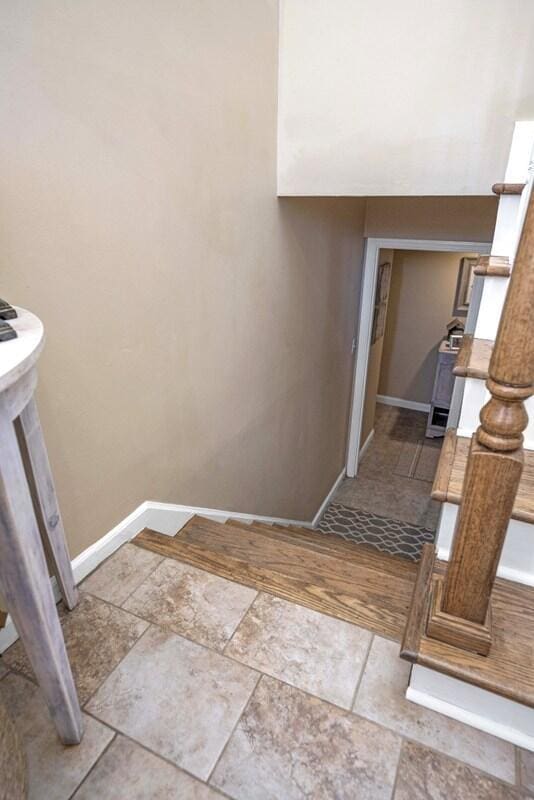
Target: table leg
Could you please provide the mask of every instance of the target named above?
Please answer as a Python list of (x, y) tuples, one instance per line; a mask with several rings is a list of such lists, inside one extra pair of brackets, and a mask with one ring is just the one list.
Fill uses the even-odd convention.
[(81, 740), (83, 731), (80, 708), (55, 603), (42, 545), (13, 423), (5, 414), (0, 414), (0, 581), (7, 606), (23, 643), (59, 735), (64, 744), (78, 744)]
[(67, 549), (63, 525), (48, 457), (35, 401), (33, 397), (20, 415), (21, 430), (25, 441), (32, 470), (32, 474), (43, 521), (45, 541), (52, 563), (53, 569), (66, 607), (71, 611), (78, 603), (78, 594), (75, 584), (69, 555)]

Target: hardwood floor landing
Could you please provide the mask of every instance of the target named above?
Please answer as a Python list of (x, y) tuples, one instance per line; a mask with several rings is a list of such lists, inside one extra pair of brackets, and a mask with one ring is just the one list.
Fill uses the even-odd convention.
[(351, 545), (335, 537), (307, 530), (290, 532), (262, 525), (221, 524), (195, 516), (176, 536), (170, 537), (145, 528), (133, 541), (136, 545), (168, 557), (184, 562), (229, 579), (278, 596), (337, 618), (354, 623), (386, 637), (400, 641), (404, 631), (417, 569), (416, 565), (400, 558), (380, 553), (365, 546)]

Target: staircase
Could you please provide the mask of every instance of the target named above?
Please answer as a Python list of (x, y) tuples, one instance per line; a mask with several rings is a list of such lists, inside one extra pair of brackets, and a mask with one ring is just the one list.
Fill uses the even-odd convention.
[(338, 536), (292, 526), (283, 527), (255, 522), (247, 524), (232, 519), (223, 524), (196, 515), (173, 537), (146, 529), (134, 539), (134, 544), (160, 554), (192, 565), (259, 590), (263, 590), (299, 604), (366, 628), (383, 636), (400, 641), (405, 627), (417, 569), (412, 562), (379, 552), (368, 546), (349, 543)]
[(432, 491), (433, 498), (443, 503), (436, 548), (427, 544), (422, 555), (400, 654), (414, 664), (406, 697), (530, 749), (534, 750), (534, 549), (531, 526), (534, 522), (534, 405), (532, 400), (534, 373), (534, 210), (533, 179), (534, 123), (517, 123), (504, 183), (493, 186), (500, 199), (491, 256), (478, 259), (473, 297), (481, 298), (473, 334), (464, 337), (454, 373), (464, 384), (458, 428), (447, 431)]
[(419, 565), (346, 541), (337, 536), (303, 528), (233, 520), (218, 522), (196, 515), (173, 537), (146, 529), (133, 540), (136, 545), (364, 627), (401, 643), (401, 657), (413, 663), (407, 695), (408, 699), (534, 751), (534, 536), (534, 405), (532, 399), (534, 370), (534, 197), (532, 193), (532, 154), (534, 147), (534, 123), (517, 123), (504, 184), (493, 187), (500, 198), (492, 254), (478, 260), (473, 298), (476, 326), (464, 339), (455, 370), (461, 399), (458, 426), (447, 432), (431, 496), (443, 503), (436, 545), (425, 545)]

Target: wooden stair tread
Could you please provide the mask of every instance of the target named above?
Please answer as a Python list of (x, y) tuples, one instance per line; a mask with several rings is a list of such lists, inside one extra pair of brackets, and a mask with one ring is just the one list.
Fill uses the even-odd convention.
[[(461, 501), (464, 476), (471, 439), (467, 437), (458, 437), (454, 429), (449, 429), (446, 433), (431, 494), (432, 498), (441, 502), (450, 502), (458, 505)], [(525, 450), (523, 471), (512, 513), (512, 518), (525, 522), (534, 523), (534, 451)]]
[(496, 277), (509, 277), (511, 273), (511, 266), (509, 258), (505, 256), (485, 255), (487, 256), (480, 256), (474, 270), (474, 275)]
[(453, 370), (454, 376), (474, 378), (485, 380), (488, 378), (488, 374), (489, 364), (494, 344), (493, 340), (475, 338), (470, 333), (463, 336), (462, 343)]
[(438, 671), (528, 706), (534, 707), (534, 588), (500, 579), (496, 580), (491, 600), (493, 644), (487, 656), (478, 655), (429, 638), (425, 632), (428, 609), (428, 598), (433, 575), (444, 574), (445, 562), (433, 562), (433, 546), (425, 546), (417, 581), (418, 586), (414, 593), (418, 600), (412, 604), (400, 655), (407, 660)]
[(497, 195), (521, 195), (526, 184), (524, 183), (501, 182), (493, 184), (492, 188), (492, 192)]
[(390, 557), (353, 545), (360, 558), (349, 559), (345, 552), (327, 554), (316, 550), (303, 540), (289, 542), (266, 531), (256, 528), (254, 524), (246, 527), (213, 522), (195, 517), (176, 536), (171, 537), (146, 529), (133, 540), (134, 544), (260, 590), (267, 591), (286, 599), (369, 629), (381, 635), (400, 641), (405, 624), (416, 571), (416, 565), (398, 558), (398, 571), (393, 571)]
[(366, 563), (369, 569), (374, 568), (395, 575), (400, 573), (411, 580), (413, 573), (413, 564), (405, 559), (401, 559), (388, 553), (378, 552), (376, 548), (369, 545), (350, 542), (335, 534), (319, 532), (314, 530), (295, 526), (285, 526), (271, 525), (255, 522), (251, 525), (237, 521), (229, 522), (225, 525), (232, 524), (242, 530), (259, 530), (268, 535), (274, 540), (283, 541), (294, 546), (305, 546), (330, 557), (334, 556), (360, 564), (362, 559), (362, 552), (366, 553)]

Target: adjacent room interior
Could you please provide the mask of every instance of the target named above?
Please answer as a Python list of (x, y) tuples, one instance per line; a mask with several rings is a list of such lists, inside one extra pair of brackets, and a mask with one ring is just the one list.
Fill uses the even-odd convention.
[(344, 480), (321, 524), (323, 529), (395, 554), (416, 560), (425, 541), (433, 541), (441, 505), (432, 499), (431, 492), (443, 439), (449, 423), (454, 383), (453, 371), (464, 331), (474, 282), (478, 253), (383, 248), (379, 252), (360, 440), (358, 475)]

